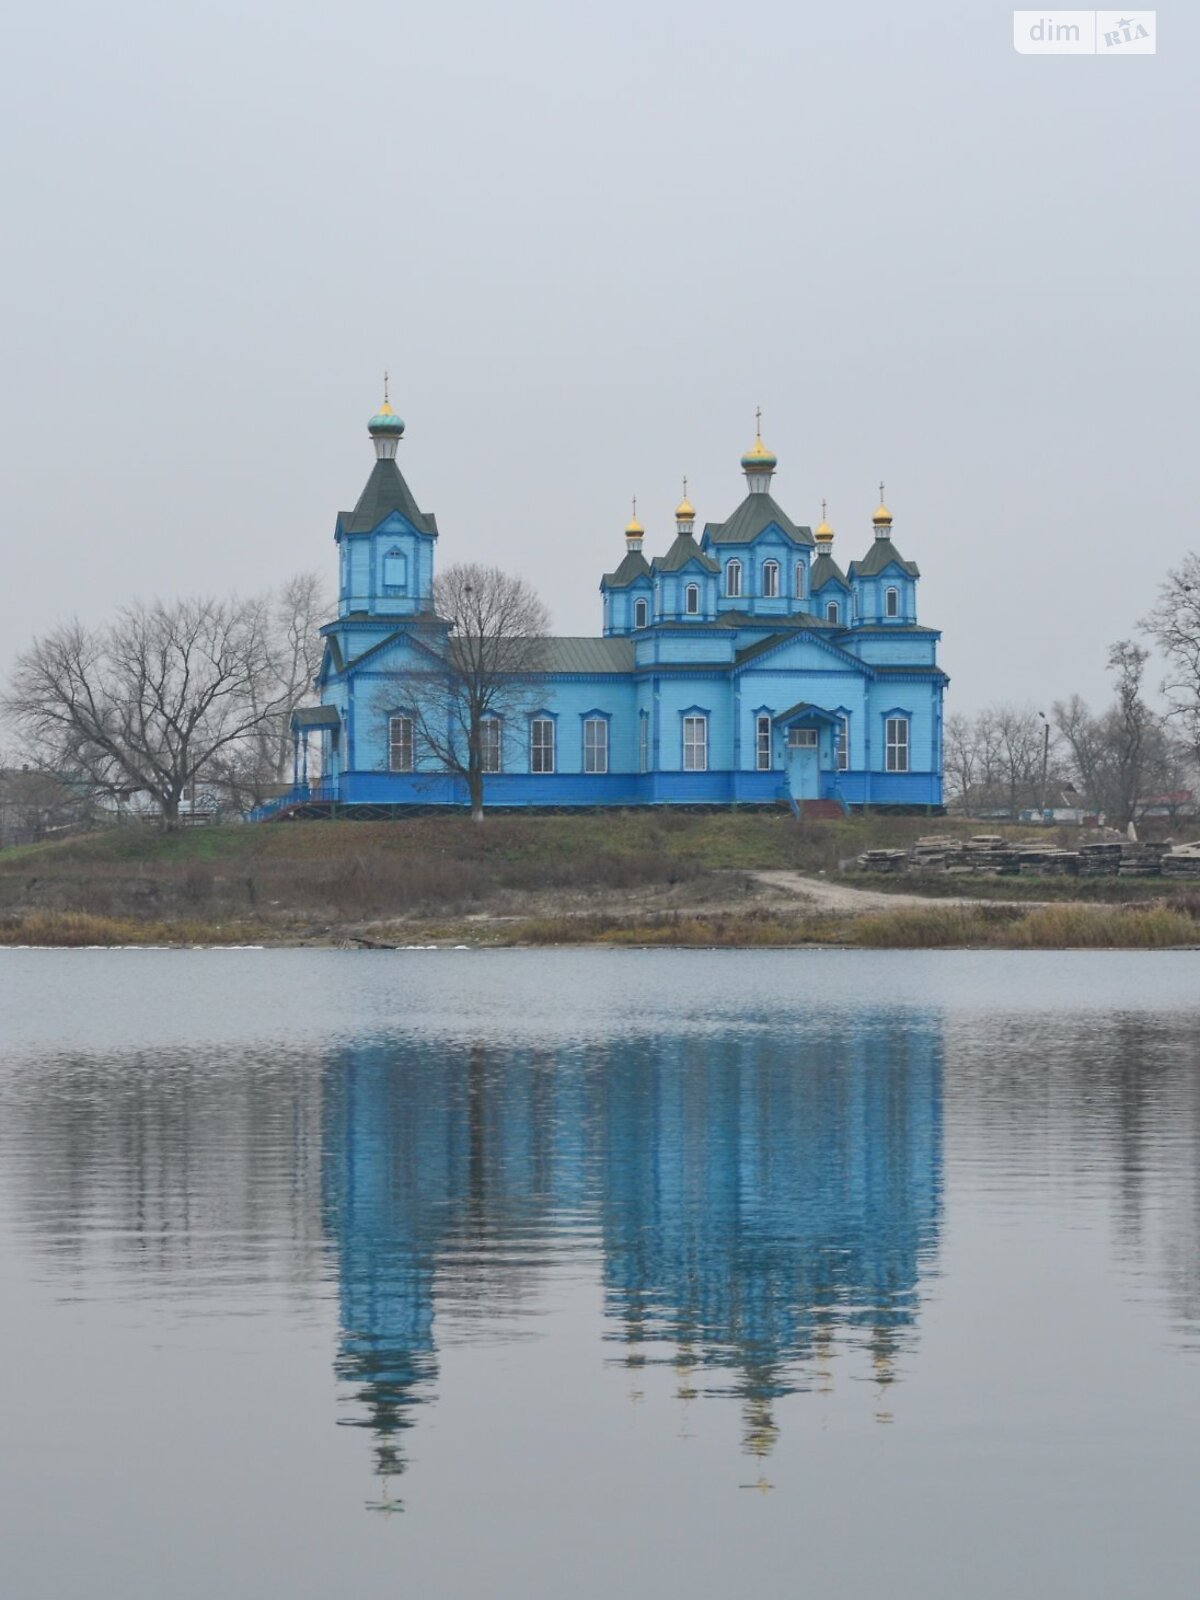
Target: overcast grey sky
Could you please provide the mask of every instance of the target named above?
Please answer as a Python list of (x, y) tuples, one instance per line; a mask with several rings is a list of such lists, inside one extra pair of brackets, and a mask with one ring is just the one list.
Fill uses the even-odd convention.
[(683, 472), (702, 521), (724, 518), (745, 492), (737, 467), (761, 403), (764, 437), (781, 459), (775, 494), (796, 520), (815, 522), (826, 495), (842, 563), (866, 550), (881, 475), (903, 554), (920, 562), (922, 620), (942, 627), (954, 707), (1104, 690), (1103, 651), (1148, 608), (1163, 570), (1196, 544), (1197, 6), (1159, 13), (1159, 55), (1130, 60), (1016, 55), (1009, 9), (992, 3), (924, 4), (533, 3), (248, 3), (83, 5), (71, 0), (9, 14), (0, 65), (4, 198), (2, 428), (6, 571), (0, 597), (5, 656), (69, 613), (97, 621), (125, 596), (262, 587), (301, 567), (334, 573), (333, 516), (355, 502), (373, 458), (365, 431), (387, 365), (408, 431), (399, 460), (420, 503), (440, 517), (440, 561), (487, 559), (535, 580), (563, 633), (599, 631), (598, 575), (619, 561), (633, 492), (654, 554), (667, 548)]

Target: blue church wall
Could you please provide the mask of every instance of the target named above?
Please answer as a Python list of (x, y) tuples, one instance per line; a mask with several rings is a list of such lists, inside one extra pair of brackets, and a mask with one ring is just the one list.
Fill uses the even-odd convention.
[(865, 662), (880, 665), (902, 665), (927, 666), (935, 664), (937, 638), (935, 634), (916, 634), (904, 632), (889, 634), (883, 630), (853, 634), (844, 641), (844, 647)]
[[(693, 547), (694, 510), (681, 503), (670, 551), (645, 566), (642, 525), (631, 521), (617, 583), (602, 579), (603, 633), (631, 638), (632, 648), (561, 640), (553, 659), (596, 664), (602, 671), (549, 671), (532, 682), (521, 709), (502, 717), (502, 771), (485, 777), (485, 803), (506, 806), (775, 803), (794, 786), (851, 804), (940, 805), (942, 674), (934, 675), (938, 634), (903, 627), (916, 616), (916, 581), (891, 544), (892, 517), (882, 505), (875, 514), (867, 576), (854, 575), (856, 610), (836, 584), (809, 595), (811, 540), (773, 501), (753, 498), (770, 483), (775, 458), (757, 446), (743, 461), (750, 493), (726, 524), (710, 523)], [(420, 510), (394, 462), (403, 425), (388, 411), (370, 423), (379, 461), (355, 511), (338, 517), (339, 620), (325, 628), (331, 647), (318, 685), (324, 711), (297, 714), (298, 770), (311, 781), (322, 770), (340, 804), (461, 805), (463, 786), (426, 751), (415, 750), (417, 771), (390, 771), (389, 716), (415, 714), (442, 635), (431, 614), (437, 524)], [(530, 771), (530, 717), (537, 709), (554, 724), (554, 771)], [(795, 620), (823, 608), (832, 593), (844, 602), (840, 631), (795, 629)], [(607, 771), (585, 771), (585, 721), (605, 723)], [(815, 745), (774, 720), (802, 704), (812, 706)], [(904, 754), (888, 771), (887, 717), (903, 720)], [(759, 718), (770, 715), (770, 766), (759, 769)], [(876, 622), (894, 585), (900, 606), (895, 626)], [(731, 560), (741, 563), (739, 594), (725, 594)], [(776, 562), (778, 593), (763, 594), (766, 562)], [(405, 632), (405, 617), (423, 612), (420, 634)], [(831, 551), (832, 530), (817, 529), (821, 553)], [(699, 613), (686, 612), (690, 585), (697, 586)], [(645, 602), (648, 626), (638, 628), (637, 603)], [(847, 744), (839, 751), (837, 729), (844, 724)], [(881, 576), (868, 570), (885, 559)]]

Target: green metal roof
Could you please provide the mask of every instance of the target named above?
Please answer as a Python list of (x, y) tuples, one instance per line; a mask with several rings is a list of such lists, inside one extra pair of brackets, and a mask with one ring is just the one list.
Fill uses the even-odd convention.
[(818, 720), (830, 723), (835, 723), (839, 720), (836, 714), (809, 702), (800, 702), (774, 716), (774, 722), (781, 725), (807, 716), (811, 716)]
[(679, 534), (665, 556), (654, 558), (653, 567), (661, 572), (677, 572), (696, 560), (705, 570), (715, 573), (719, 571), (719, 564), (703, 552), (692, 535)]
[(420, 510), (395, 461), (391, 459), (378, 459), (353, 512), (338, 514), (337, 531), (343, 534), (370, 533), (394, 512), (398, 512), (419, 531), (437, 537), (436, 517)]
[(301, 708), (293, 712), (291, 720), (294, 727), (302, 728), (319, 727), (340, 727), (339, 713), (334, 706), (319, 706), (311, 708)]
[(810, 548), (815, 543), (809, 528), (795, 524), (768, 492), (750, 492), (724, 524), (707, 524), (704, 531), (710, 542), (717, 544), (749, 544), (770, 526), (775, 524), (796, 544)]
[(860, 561), (852, 561), (849, 570), (851, 576), (869, 577), (878, 576), (893, 562), (914, 579), (920, 576), (917, 564), (905, 560), (896, 549), (889, 538), (877, 538), (865, 557)]
[(635, 648), (633, 640), (628, 638), (552, 637), (542, 641), (539, 670), (548, 672), (627, 673), (633, 671), (635, 660)]
[(602, 585), (610, 589), (627, 587), (641, 577), (650, 577), (651, 573), (650, 565), (640, 551), (628, 551), (614, 573), (602, 575)]
[(813, 563), (810, 574), (810, 592), (815, 593), (830, 583), (836, 583), (848, 591), (850, 586), (846, 576), (833, 558), (827, 554), (820, 554)]

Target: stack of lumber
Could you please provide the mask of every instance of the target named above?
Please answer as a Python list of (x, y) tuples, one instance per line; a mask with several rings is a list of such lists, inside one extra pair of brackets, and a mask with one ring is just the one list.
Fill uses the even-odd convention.
[(950, 836), (933, 835), (917, 839), (909, 851), (909, 865), (911, 870), (919, 872), (943, 870), (962, 855), (963, 847), (962, 841)]
[(1079, 868), (1079, 853), (1042, 846), (1035, 848), (1020, 848), (1019, 853), (1019, 871), (1022, 876), (1075, 875)]
[(1019, 852), (999, 835), (976, 835), (969, 839), (957, 866), (974, 873), (989, 874), (1016, 874), (1019, 870)]
[(1165, 842), (1149, 842), (1139, 843), (1131, 842), (1123, 846), (1119, 868), (1119, 876), (1157, 876), (1161, 874), (1163, 859), (1171, 848), (1170, 844)]
[(1169, 851), (1162, 857), (1160, 870), (1164, 877), (1176, 879), (1200, 879), (1200, 842), (1177, 847)]
[(867, 851), (858, 857), (858, 864), (861, 870), (874, 873), (903, 872), (909, 867), (909, 857), (907, 851), (891, 849), (876, 849)]
[(1079, 857), (1078, 873), (1082, 877), (1115, 876), (1119, 874), (1124, 846), (1119, 842), (1100, 842), (1081, 845), (1078, 853)]

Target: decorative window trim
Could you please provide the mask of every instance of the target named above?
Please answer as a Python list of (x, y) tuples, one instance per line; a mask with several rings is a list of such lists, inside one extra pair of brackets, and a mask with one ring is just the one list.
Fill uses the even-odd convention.
[(764, 562), (761, 570), (762, 598), (776, 599), (780, 597), (780, 565), (778, 561), (772, 558)]
[(742, 598), (742, 563), (740, 559), (735, 557), (728, 561), (725, 568), (725, 598)]
[(825, 620), (830, 623), (839, 626), (841, 625), (841, 606), (839, 601), (835, 600), (831, 600), (826, 603), (825, 610)]
[(891, 585), (885, 589), (884, 598), (884, 614), (886, 618), (900, 618), (900, 595), (898, 587)]
[(696, 616), (700, 614), (700, 586), (692, 581), (685, 586), (684, 595), (684, 614), (690, 616)]
[(795, 589), (794, 598), (801, 599), (806, 598), (808, 570), (807, 563), (802, 560), (798, 560), (795, 567)]
[(648, 626), (649, 613), (648, 600), (644, 597), (637, 597), (634, 603), (634, 629), (641, 629)]

